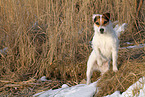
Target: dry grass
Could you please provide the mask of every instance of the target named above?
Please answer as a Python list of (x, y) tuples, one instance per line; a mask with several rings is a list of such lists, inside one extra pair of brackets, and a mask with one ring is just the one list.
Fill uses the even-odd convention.
[(121, 62), (121, 65), (118, 72), (116, 73), (115, 73), (111, 70), (104, 74), (100, 80), (99, 81), (97, 85), (97, 88), (98, 86), (100, 90), (95, 97), (101, 97), (106, 95), (111, 94), (118, 90), (118, 91), (123, 92), (131, 85), (137, 81), (138, 81), (139, 78), (145, 75), (145, 61), (144, 63), (145, 58), (144, 49), (131, 49), (133, 50), (128, 49), (130, 50), (125, 50), (121, 51), (121, 49), (119, 55), (119, 60), (118, 64), (120, 65)]
[[(8, 51), (6, 56), (1, 56), (0, 61), (0, 79), (10, 80), (17, 81), (24, 81), (33, 78), (37, 79), (44, 75), (46, 75), (48, 79), (67, 80), (72, 80), (78, 82), (86, 77), (85, 73), (86, 71), (86, 63), (89, 55), (91, 51), (91, 47), (89, 41), (91, 41), (93, 34), (93, 29), (92, 14), (96, 13), (100, 13), (111, 12), (111, 21), (119, 20), (120, 23), (124, 22), (128, 23), (128, 27), (126, 31), (120, 38), (120, 43), (122, 47), (126, 41), (132, 42), (136, 44), (145, 42), (145, 23), (144, 25), (145, 17), (145, 4), (144, 0), (90, 0), (75, 0), (71, 1), (65, 0), (11, 0), (7, 1), (5, 0), (1, 0), (0, 3), (0, 48), (8, 47)], [(119, 64), (129, 64), (123, 62), (119, 60)], [(141, 54), (144, 55), (144, 52)], [(122, 66), (119, 68), (123, 68)], [(127, 58), (124, 59), (127, 60)]]

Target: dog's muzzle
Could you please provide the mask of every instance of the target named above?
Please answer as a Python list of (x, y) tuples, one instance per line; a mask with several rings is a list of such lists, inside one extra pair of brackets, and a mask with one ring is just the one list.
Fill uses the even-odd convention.
[(100, 28), (100, 33), (103, 34), (104, 33), (104, 29), (102, 28)]

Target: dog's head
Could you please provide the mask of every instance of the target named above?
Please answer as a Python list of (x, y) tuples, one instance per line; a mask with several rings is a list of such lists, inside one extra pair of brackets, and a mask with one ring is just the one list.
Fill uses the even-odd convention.
[(102, 15), (98, 14), (94, 14), (93, 17), (94, 27), (95, 31), (99, 32), (100, 34), (104, 34), (107, 30), (108, 32), (108, 30), (110, 26), (109, 27), (110, 23), (110, 13), (106, 13)]

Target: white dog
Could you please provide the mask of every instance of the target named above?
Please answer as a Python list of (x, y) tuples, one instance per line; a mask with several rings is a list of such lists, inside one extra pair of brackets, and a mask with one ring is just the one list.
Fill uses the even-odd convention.
[(102, 15), (98, 14), (94, 14), (93, 16), (94, 26), (94, 31), (95, 31), (92, 42), (92, 46), (93, 50), (90, 55), (87, 64), (87, 84), (90, 84), (91, 80), (90, 79), (92, 75), (93, 71), (97, 70), (101, 72), (101, 74), (103, 74), (107, 71), (109, 70), (111, 58), (112, 58), (113, 71), (118, 71), (117, 64), (117, 60), (118, 46), (119, 40), (118, 42), (118, 37), (120, 34), (119, 32), (123, 31), (124, 28), (121, 28), (126, 26), (125, 22), (120, 28), (118, 25), (113, 29), (112, 22), (111, 24), (110, 17), (110, 13), (106, 13)]

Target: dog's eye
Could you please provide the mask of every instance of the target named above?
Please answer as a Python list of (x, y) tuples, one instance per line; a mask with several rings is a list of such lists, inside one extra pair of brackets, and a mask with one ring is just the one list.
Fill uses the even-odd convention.
[(109, 21), (104, 21), (104, 25), (105, 24)]
[(96, 25), (99, 25), (99, 22), (96, 22)]

